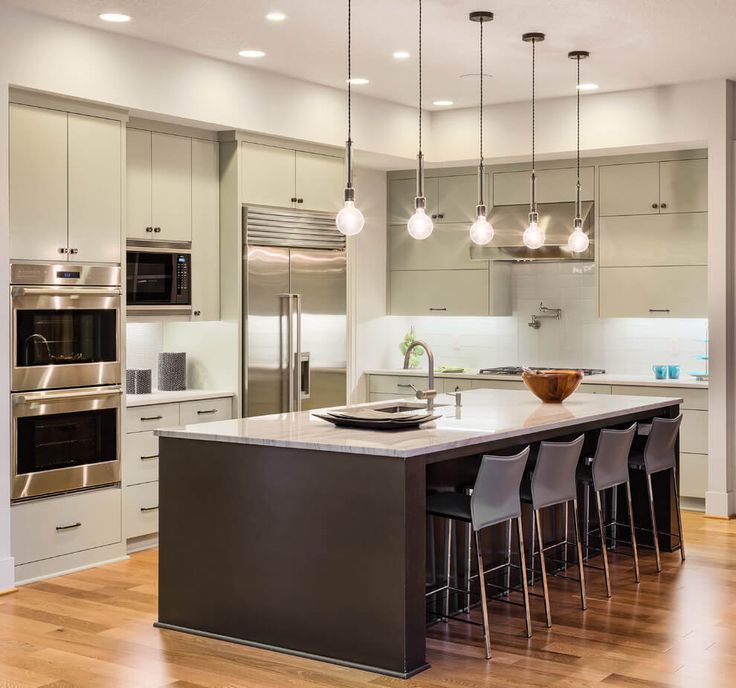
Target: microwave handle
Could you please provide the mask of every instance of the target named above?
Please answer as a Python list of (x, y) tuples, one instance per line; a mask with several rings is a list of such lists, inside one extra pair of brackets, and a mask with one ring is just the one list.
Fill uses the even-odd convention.
[(28, 393), (16, 395), (12, 397), (14, 405), (38, 402), (44, 402), (61, 401), (94, 397), (96, 398), (105, 397), (117, 396), (122, 394), (122, 388), (118, 386), (98, 388), (92, 388), (87, 390), (75, 391), (48, 391)]
[(73, 296), (77, 295), (82, 296), (110, 296), (121, 295), (122, 291), (119, 287), (101, 288), (62, 286), (54, 288), (52, 287), (24, 287), (20, 286), (12, 288), (12, 297), (21, 297), (27, 295)]

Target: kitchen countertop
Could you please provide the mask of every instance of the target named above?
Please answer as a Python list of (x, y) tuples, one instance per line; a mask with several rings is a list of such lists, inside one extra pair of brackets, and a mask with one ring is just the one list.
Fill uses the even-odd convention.
[[(678, 398), (575, 393), (564, 404), (544, 404), (526, 390), (493, 390), (479, 389), (463, 392), (463, 406), (456, 410), (453, 398), (447, 395), (438, 395), (436, 410), (441, 418), (418, 429), (393, 432), (338, 428), (305, 412), (223, 421), (156, 430), (156, 434), (161, 437), (266, 446), (407, 458), (452, 449), (558, 429), (584, 422), (599, 421), (662, 408), (683, 402)], [(377, 406), (374, 402), (360, 406)]]
[(218, 390), (204, 390), (193, 389), (181, 391), (160, 391), (156, 390), (149, 394), (126, 394), (126, 407), (137, 407), (157, 404), (174, 403), (226, 397), (233, 397), (234, 393), (230, 391)]
[[(686, 375), (677, 380), (655, 380), (652, 375), (636, 375), (613, 373), (607, 373), (596, 375), (586, 376), (581, 384), (625, 385), (681, 388), (708, 389), (708, 381), (698, 381), (694, 377)], [(434, 377), (452, 379), (469, 379), (509, 381), (521, 380), (521, 376), (509, 375), (480, 375), (476, 369), (461, 373), (452, 373), (436, 372)], [(402, 375), (426, 377), (429, 372), (425, 369), (399, 369), (387, 370), (370, 370), (364, 371), (366, 375)]]

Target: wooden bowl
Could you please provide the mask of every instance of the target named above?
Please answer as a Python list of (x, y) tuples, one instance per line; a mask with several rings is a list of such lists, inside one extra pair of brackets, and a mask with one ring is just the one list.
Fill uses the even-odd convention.
[(522, 377), (524, 382), (530, 391), (545, 403), (560, 403), (576, 391), (583, 378), (583, 373), (578, 370), (555, 370), (557, 369), (534, 371), (525, 368)]

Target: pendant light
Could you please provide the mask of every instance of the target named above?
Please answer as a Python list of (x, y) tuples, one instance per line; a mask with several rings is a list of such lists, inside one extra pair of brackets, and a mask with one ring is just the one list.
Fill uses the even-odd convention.
[(568, 239), (568, 248), (574, 253), (583, 253), (589, 248), (589, 239), (587, 235), (583, 230), (583, 224), (581, 204), (580, 157), (580, 61), (589, 57), (589, 51), (572, 51), (567, 54), (569, 58), (577, 61), (576, 104), (576, 125), (577, 129), (576, 148), (577, 154), (576, 159), (577, 175), (575, 217), (573, 223), (573, 230)]
[(536, 32), (532, 32), (523, 34), (522, 38), (524, 42), (531, 42), (532, 46), (532, 161), (531, 184), (531, 196), (529, 218), (529, 224), (523, 234), (523, 243), (529, 248), (534, 250), (543, 247), (545, 240), (545, 235), (538, 223), (538, 215), (536, 201), (535, 147), (535, 94), (536, 44), (545, 40), (545, 34)]
[(354, 199), (352, 152), (351, 121), (352, 114), (351, 105), (352, 56), (351, 29), (352, 16), (351, 11), (351, 0), (347, 1), (347, 57), (348, 121), (348, 135), (346, 143), (346, 155), (347, 181), (344, 193), (344, 206), (337, 215), (336, 220), (337, 229), (344, 235), (356, 235), (362, 230), (365, 222), (362, 212), (355, 206)]
[(479, 89), (479, 166), (478, 171), (479, 193), (479, 200), (476, 209), (476, 219), (470, 227), (470, 237), (472, 242), (478, 245), (486, 245), (491, 241), (494, 235), (494, 228), (488, 220), (484, 196), (484, 168), (483, 145), (483, 80), (484, 76), (483, 69), (483, 29), (484, 23), (492, 21), (494, 17), (493, 13), (489, 11), (476, 11), (469, 14), (470, 21), (479, 23), (479, 52), (480, 56)]
[(424, 194), (424, 161), (422, 149), (422, 0), (418, 1), (419, 12), (418, 33), (418, 142), (417, 171), (417, 178), (415, 204), (415, 212), (409, 220), (407, 226), (408, 233), (416, 240), (422, 240), (428, 238), (433, 232), (433, 223), (431, 218), (426, 212), (426, 198)]

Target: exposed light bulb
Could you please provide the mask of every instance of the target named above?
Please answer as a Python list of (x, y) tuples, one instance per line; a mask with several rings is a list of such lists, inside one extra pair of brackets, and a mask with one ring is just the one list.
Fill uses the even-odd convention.
[(569, 235), (568, 242), (568, 248), (575, 253), (583, 253), (588, 249), (590, 241), (587, 235), (580, 227), (576, 227), (573, 232)]
[(479, 214), (477, 218), (470, 228), (470, 237), (472, 242), (478, 245), (486, 245), (492, 240), (495, 232), (493, 227), (484, 214)]
[(524, 232), (522, 238), (524, 245), (531, 249), (535, 250), (541, 248), (545, 242), (545, 234), (539, 227), (537, 222), (532, 221)]
[(357, 208), (352, 200), (347, 200), (342, 208), (336, 216), (336, 227), (343, 235), (350, 236), (358, 234), (363, 228), (365, 221), (362, 212)]
[(417, 207), (415, 212), (408, 221), (407, 228), (410, 235), (417, 240), (422, 240), (427, 238), (433, 233), (433, 223), (431, 217), (427, 215), (425, 209), (422, 207)]

